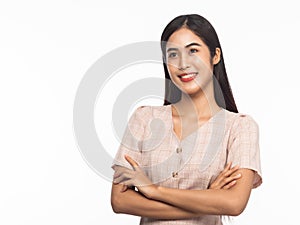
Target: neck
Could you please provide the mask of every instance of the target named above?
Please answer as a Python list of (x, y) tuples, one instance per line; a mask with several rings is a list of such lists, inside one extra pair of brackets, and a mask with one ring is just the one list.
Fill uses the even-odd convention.
[(192, 95), (188, 95), (183, 93), (180, 101), (174, 105), (179, 115), (186, 116), (188, 116), (196, 113), (198, 118), (208, 118), (212, 116), (216, 113), (222, 108), (217, 105), (214, 95), (213, 85), (209, 85), (205, 91), (202, 90)]

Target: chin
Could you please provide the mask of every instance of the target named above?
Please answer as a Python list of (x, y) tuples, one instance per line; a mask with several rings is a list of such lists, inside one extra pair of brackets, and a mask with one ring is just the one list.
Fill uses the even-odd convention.
[(202, 84), (198, 82), (192, 81), (193, 82), (185, 83), (180, 83), (180, 84), (176, 86), (180, 88), (179, 89), (186, 93), (194, 93), (202, 90)]
[(180, 88), (182, 92), (188, 95), (196, 95), (203, 92), (201, 88), (199, 87), (195, 88)]

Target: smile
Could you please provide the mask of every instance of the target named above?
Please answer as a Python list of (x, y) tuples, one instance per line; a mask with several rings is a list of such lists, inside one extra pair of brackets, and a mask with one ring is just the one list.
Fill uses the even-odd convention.
[(194, 80), (195, 78), (198, 74), (197, 72), (193, 72), (189, 73), (186, 73), (178, 75), (178, 76), (182, 82), (188, 82)]

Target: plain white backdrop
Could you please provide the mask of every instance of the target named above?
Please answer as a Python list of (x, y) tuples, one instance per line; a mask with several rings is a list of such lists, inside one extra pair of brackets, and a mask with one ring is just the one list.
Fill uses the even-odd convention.
[[(118, 47), (140, 41), (159, 41), (162, 30), (171, 19), (182, 14), (196, 13), (204, 16), (212, 23), (218, 34), (222, 46), (229, 79), (239, 111), (250, 115), (259, 123), (263, 185), (253, 191), (247, 207), (243, 214), (233, 219), (232, 224), (242, 225), (253, 224), (278, 224), (293, 225), (298, 223), (298, 211), (296, 207), (300, 200), (298, 173), (299, 169), (299, 127), (300, 123), (299, 90), (299, 42), (300, 38), (299, 25), (300, 18), (296, 1), (187, 1), (110, 1), (82, 0), (64, 1), (0, 1), (0, 61), (0, 105), (1, 109), (0, 126), (1, 139), (0, 144), (0, 224), (10, 225), (25, 224), (35, 225), (42, 224), (138, 224), (139, 218), (133, 216), (113, 214), (110, 204), (110, 192), (111, 184), (96, 174), (84, 161), (77, 146), (73, 130), (73, 104), (77, 88), (86, 71), (100, 57)], [(133, 66), (119, 73), (108, 83), (103, 95), (99, 96), (95, 110), (95, 124), (100, 138), (113, 157), (118, 145), (111, 128), (110, 112), (115, 96), (134, 80), (149, 76), (163, 77), (162, 66), (154, 65)], [(147, 103), (160, 104), (160, 99), (146, 99)]]

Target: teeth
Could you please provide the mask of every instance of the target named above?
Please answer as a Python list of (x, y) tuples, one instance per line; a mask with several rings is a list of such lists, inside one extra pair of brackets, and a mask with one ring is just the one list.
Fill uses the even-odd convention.
[(185, 79), (187, 78), (190, 78), (196, 75), (196, 73), (191, 73), (193, 74), (188, 74), (180, 77)]

